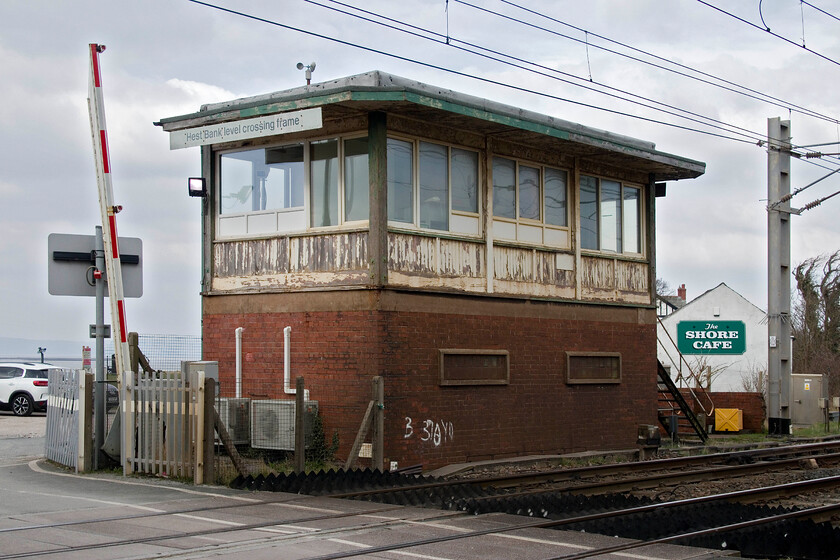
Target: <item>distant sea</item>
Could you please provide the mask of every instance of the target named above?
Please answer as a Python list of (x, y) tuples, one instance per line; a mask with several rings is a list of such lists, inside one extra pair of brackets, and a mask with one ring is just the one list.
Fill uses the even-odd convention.
[[(41, 355), (38, 351), (39, 348), (45, 348), (43, 361), (60, 367), (76, 369), (82, 367), (83, 347), (90, 347), (92, 366), (95, 366), (96, 351), (95, 340), (90, 339), (82, 341), (46, 340), (0, 337), (0, 362), (42, 362)], [(201, 359), (201, 337), (185, 335), (147, 335), (139, 334), (139, 347), (155, 370), (176, 371), (180, 370), (180, 361), (193, 361)], [(114, 348), (113, 339), (106, 339), (104, 355), (107, 367)]]

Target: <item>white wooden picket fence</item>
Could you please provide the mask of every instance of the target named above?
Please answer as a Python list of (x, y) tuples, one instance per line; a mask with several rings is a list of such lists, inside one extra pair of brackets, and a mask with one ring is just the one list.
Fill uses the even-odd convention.
[[(193, 480), (197, 484), (204, 483), (206, 473), (212, 483), (212, 464), (206, 465), (205, 451), (212, 452), (213, 432), (206, 433), (205, 427), (212, 428), (212, 419), (209, 426), (205, 426), (205, 412), (214, 413), (206, 406), (204, 372), (199, 371), (184, 379), (178, 371), (168, 374), (127, 372), (122, 378), (120, 410), (121, 454), (124, 474), (140, 473)], [(90, 470), (94, 451), (92, 443), (93, 376), (81, 370), (52, 370), (49, 375), (49, 389), (45, 451), (46, 458), (81, 472)], [(210, 447), (205, 446), (205, 440), (209, 440)]]
[(125, 474), (139, 473), (191, 479), (198, 485), (204, 482), (205, 422), (205, 381), (204, 372), (200, 371), (185, 379), (180, 372), (164, 374), (126, 372), (123, 377), (122, 390), (123, 467)]
[(91, 402), (93, 377), (83, 370), (51, 369), (48, 375), (48, 397), (45, 442), (45, 455), (47, 459), (72, 468), (79, 472), (90, 470), (90, 455), (92, 446), (89, 441), (91, 436)]

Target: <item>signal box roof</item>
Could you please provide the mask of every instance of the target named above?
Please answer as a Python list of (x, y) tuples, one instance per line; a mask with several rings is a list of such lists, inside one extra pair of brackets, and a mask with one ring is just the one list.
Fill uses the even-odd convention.
[(162, 119), (158, 124), (167, 132), (314, 107), (322, 107), (324, 120), (351, 118), (373, 111), (380, 111), (457, 130), (467, 130), (548, 151), (560, 151), (570, 156), (648, 174), (656, 181), (696, 178), (705, 172), (705, 163), (658, 151), (653, 143), (585, 126), (549, 116), (377, 71), (366, 73), (277, 92), (201, 106), (200, 112)]

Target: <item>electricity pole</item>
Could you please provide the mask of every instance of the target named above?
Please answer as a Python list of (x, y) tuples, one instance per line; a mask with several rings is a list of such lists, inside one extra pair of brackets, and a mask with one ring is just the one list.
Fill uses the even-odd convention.
[(790, 194), (790, 154), (791, 147), (790, 120), (782, 121), (778, 117), (768, 119), (768, 309), (767, 313), (768, 327), (768, 351), (767, 416), (769, 433), (777, 435), (789, 434), (791, 426), (789, 399), (791, 376), (791, 321), (790, 305), (791, 299), (790, 276), (790, 224), (791, 210), (789, 198), (782, 202), (782, 198)]

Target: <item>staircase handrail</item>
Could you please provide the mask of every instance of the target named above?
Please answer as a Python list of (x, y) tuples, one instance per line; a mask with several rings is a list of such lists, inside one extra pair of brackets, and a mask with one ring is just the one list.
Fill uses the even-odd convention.
[[(678, 346), (663, 323), (661, 318), (657, 316), (657, 320), (662, 332), (664, 332), (679, 356), (679, 361), (675, 363), (674, 359), (658, 335), (660, 329), (657, 329), (657, 340), (671, 364), (677, 367), (678, 376), (677, 381), (684, 381), (682, 366), (684, 364), (686, 369), (689, 373), (688, 378), (695, 386), (702, 386), (702, 383), (680, 351)], [(714, 410), (714, 403), (705, 391), (703, 393), (707, 400), (708, 408), (706, 407), (692, 387), (692, 383), (688, 382), (686, 386), (693, 398), (705, 415), (710, 416)]]
[(661, 362), (657, 360), (658, 374), (659, 378), (665, 384), (678, 406), (682, 411), (686, 419), (688, 419), (695, 432), (704, 443), (708, 438), (708, 434), (705, 428), (700, 422), (697, 417), (689, 406), (684, 397), (673, 381)]

